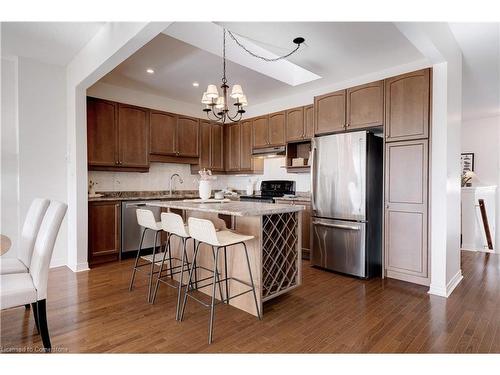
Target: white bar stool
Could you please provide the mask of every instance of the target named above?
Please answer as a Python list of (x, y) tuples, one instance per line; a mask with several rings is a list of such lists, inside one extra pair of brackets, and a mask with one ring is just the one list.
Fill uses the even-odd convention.
[[(250, 292), (253, 293), (258, 318), (261, 319), (261, 314), (258, 303), (255, 290), (247, 248), (245, 242), (254, 238), (254, 236), (240, 234), (229, 230), (221, 230), (217, 231), (214, 225), (210, 220), (195, 218), (188, 218), (189, 232), (192, 238), (198, 241), (195, 250), (193, 261), (195, 261), (199, 251), (200, 244), (204, 243), (211, 246), (214, 260), (214, 264), (212, 272), (213, 276), (200, 280), (199, 282), (212, 278), (212, 294), (210, 306), (193, 296), (190, 292), (210, 285), (210, 283), (202, 286), (196, 286), (190, 290), (189, 287), (191, 284), (194, 267), (191, 268), (187, 285), (184, 294), (184, 298), (180, 316), (180, 320), (182, 321), (188, 296), (206, 307), (210, 307), (209, 334), (208, 340), (209, 344), (212, 342), (213, 330), (213, 324), (215, 312), (215, 298), (216, 284), (220, 285), (221, 281), (226, 283), (226, 295), (225, 302), (228, 304), (229, 300)], [(219, 250), (223, 248), (225, 253), (227, 246), (239, 245), (243, 245), (250, 279), (250, 284), (244, 281), (227, 275), (227, 258), (224, 257), (225, 268), (226, 272), (223, 280), (219, 280), (219, 275), (217, 263)], [(229, 280), (234, 280), (251, 288), (234, 296), (229, 296), (229, 292), (227, 288)], [(221, 292), (221, 299), (223, 297)]]
[[(149, 278), (148, 293), (147, 297), (149, 302), (151, 302), (151, 290), (153, 274), (157, 272), (154, 271), (154, 265), (161, 262), (163, 255), (161, 251), (162, 244), (160, 243), (160, 253), (156, 254), (158, 240), (158, 236), (162, 231), (161, 222), (157, 222), (152, 211), (145, 209), (137, 209), (136, 212), (138, 224), (143, 228), (143, 231), (133, 269), (129, 287), (129, 291), (133, 290), (133, 285), (135, 278), (136, 271), (142, 271), (141, 268), (150, 264)], [(140, 256), (141, 253), (144, 237), (147, 230), (151, 230), (155, 232), (155, 240), (152, 255)], [(146, 263), (138, 264), (140, 258)]]
[[(181, 216), (177, 214), (169, 212), (161, 213), (161, 226), (163, 231), (167, 232), (168, 235), (166, 245), (166, 250), (163, 255), (161, 263), (160, 270), (157, 275), (157, 279), (155, 288), (152, 299), (152, 303), (154, 304), (156, 297), (160, 281), (161, 282), (167, 285), (178, 289), (178, 294), (176, 312), (176, 320), (178, 320), (182, 286), (183, 286), (184, 269), (187, 267), (187, 271), (190, 272), (190, 263), (186, 251), (187, 242), (190, 238), (188, 227), (184, 222)], [(171, 240), (172, 236), (176, 236), (180, 238), (182, 242), (182, 254), (181, 259), (171, 256)], [(173, 279), (173, 276), (180, 273), (179, 283), (176, 285), (171, 284), (166, 280), (162, 280), (162, 275), (164, 264), (168, 258), (169, 263), (169, 267), (166, 271), (170, 271), (170, 278)], [(172, 264), (172, 259), (180, 261), (182, 265), (173, 267)], [(195, 242), (193, 239), (193, 247), (195, 247)]]

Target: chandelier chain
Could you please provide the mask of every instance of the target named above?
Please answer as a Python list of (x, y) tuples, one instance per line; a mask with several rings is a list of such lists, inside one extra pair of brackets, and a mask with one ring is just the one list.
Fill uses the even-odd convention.
[[(273, 62), (288, 58), (290, 56), (296, 52), (300, 47), (301, 44), (299, 42), (297, 45), (292, 51), (282, 56), (281, 56), (274, 58), (269, 58), (262, 56), (258, 55), (250, 50), (242, 44), (230, 30), (227, 30), (227, 31), (232, 39), (234, 40), (236, 44), (249, 54), (254, 57), (263, 60), (267, 62)], [(225, 48), (225, 32), (226, 30), (224, 28), (224, 50)]]
[(223, 32), (223, 75), (222, 80), (223, 84), (225, 84), (227, 83), (226, 74), (226, 30), (224, 27)]

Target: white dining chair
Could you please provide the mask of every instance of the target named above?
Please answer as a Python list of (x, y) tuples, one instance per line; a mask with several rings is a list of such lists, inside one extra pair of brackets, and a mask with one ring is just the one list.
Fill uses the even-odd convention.
[(36, 239), (28, 273), (21, 273), (0, 275), (0, 310), (31, 304), (35, 318), (35, 322), (42, 339), (43, 346), (46, 351), (51, 351), (51, 345), (47, 322), (46, 306), (49, 266), (58, 232), (66, 211), (67, 205), (63, 203), (55, 201), (51, 201), (42, 221), (39, 232)]
[(42, 220), (50, 203), (49, 199), (35, 198), (31, 204), (24, 222), (20, 240), (17, 249), (17, 258), (9, 258), (5, 256), (0, 257), (0, 275), (19, 273), (28, 273), (28, 271), (31, 259), (36, 238), (39, 231)]

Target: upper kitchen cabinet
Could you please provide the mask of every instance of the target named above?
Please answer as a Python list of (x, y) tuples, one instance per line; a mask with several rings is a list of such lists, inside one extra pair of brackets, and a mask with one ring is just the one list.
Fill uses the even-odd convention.
[(216, 171), (224, 171), (224, 163), (223, 146), (224, 142), (223, 135), (223, 124), (215, 123), (211, 123), (210, 146), (210, 166), (211, 170)]
[(90, 168), (101, 166), (106, 167), (118, 165), (118, 141), (117, 136), (118, 132), (117, 125), (117, 103), (88, 97), (87, 100), (87, 144), (88, 164)]
[(269, 143), (269, 117), (267, 115), (259, 117), (252, 119), (253, 137), (253, 148), (261, 148), (268, 147)]
[(151, 154), (176, 156), (176, 145), (177, 123), (177, 116), (169, 113), (152, 110), (150, 114), (150, 130), (151, 134), (150, 139), (150, 152)]
[(246, 171), (250, 171), (253, 169), (252, 146), (252, 122), (248, 120), (240, 122), (240, 152), (241, 150), (240, 166), (241, 170)]
[(313, 105), (310, 105), (303, 107), (304, 123), (305, 131), (305, 135), (304, 139), (310, 139), (315, 136), (314, 135), (314, 107)]
[(273, 113), (269, 115), (269, 120), (268, 124), (269, 128), (268, 143), (269, 146), (281, 146), (285, 144), (286, 138), (286, 130), (285, 126), (286, 118), (286, 112), (284, 111)]
[(429, 131), (430, 82), (430, 68), (390, 78), (385, 80), (385, 99), (386, 103), (385, 124), (385, 136), (387, 141), (409, 140), (427, 138)]
[(223, 135), (223, 125), (221, 124), (212, 122), (208, 120), (200, 120), (199, 131), (200, 134), (199, 139), (199, 164), (191, 166), (192, 173), (197, 173), (201, 169), (208, 169), (214, 172), (219, 172), (224, 171), (224, 165), (223, 144), (224, 140)]
[(241, 137), (240, 133), (241, 129), (240, 123), (234, 123), (227, 126), (227, 153), (228, 151), (227, 160), (227, 165), (226, 170), (229, 172), (239, 172), (241, 167)]
[(199, 145), (200, 120), (192, 117), (184, 116), (155, 110), (151, 110), (150, 121), (150, 137), (151, 153), (150, 160), (157, 162), (170, 162), (174, 163), (199, 164), (198, 158), (200, 154)]
[(297, 107), (286, 111), (286, 142), (301, 140), (305, 139), (306, 133), (305, 124), (304, 109), (303, 107)]
[(177, 156), (184, 157), (198, 157), (199, 155), (199, 119), (185, 116), (180, 116), (179, 114), (177, 125)]
[(149, 167), (149, 114), (147, 109), (94, 98), (87, 98), (87, 105), (88, 166), (90, 170), (100, 170), (147, 171)]
[(315, 127), (314, 131), (315, 135), (326, 134), (345, 130), (346, 120), (346, 90), (341, 90), (339, 91), (319, 96), (314, 98), (315, 123)]
[(123, 104), (118, 104), (118, 134), (119, 156), (119, 166), (124, 167), (149, 168), (149, 114), (147, 109)]
[(383, 126), (384, 122), (384, 81), (378, 81), (358, 86), (347, 89), (347, 110), (346, 129), (362, 129)]

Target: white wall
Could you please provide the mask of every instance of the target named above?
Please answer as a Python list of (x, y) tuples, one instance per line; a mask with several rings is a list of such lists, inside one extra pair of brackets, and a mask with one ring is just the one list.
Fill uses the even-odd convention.
[[(41, 63), (25, 58), (19, 58), (18, 73), (19, 141), (19, 167), (20, 217), (24, 218), (33, 199), (37, 197), (42, 197), (67, 202), (66, 167), (66, 92), (65, 71), (63, 67)], [(52, 266), (65, 265), (67, 258), (67, 222), (66, 217), (62, 224), (56, 243), (51, 264)]]
[[(7, 59), (1, 58), (1, 86), (0, 90), (1, 102), (1, 116), (0, 120), (1, 126), (1, 180), (0, 233), (8, 236), (11, 240), (13, 244), (17, 244), (20, 232), (19, 211), (19, 159), (18, 136), (17, 95), (17, 58)], [(15, 246), (3, 256), (10, 257), (16, 257), (16, 248)]]
[[(474, 186), (488, 186), (497, 185), (496, 208), (496, 244), (500, 244), (500, 152), (500, 115), (494, 117), (490, 117), (464, 121), (462, 124), (462, 152), (474, 152), (474, 160), (475, 172), (478, 177), (472, 181)], [(500, 252), (500, 246), (497, 246), (496, 252)]]

